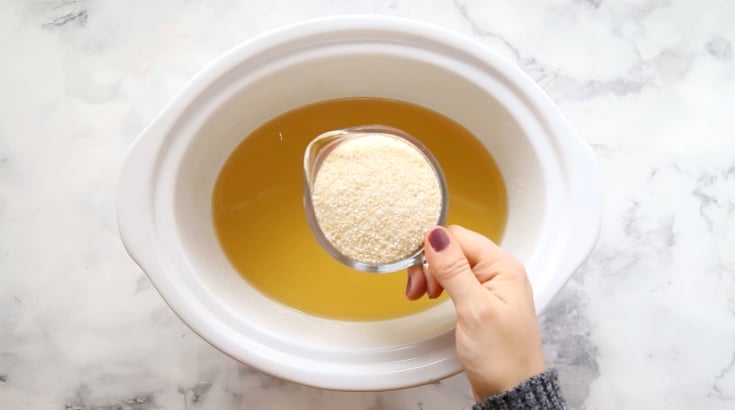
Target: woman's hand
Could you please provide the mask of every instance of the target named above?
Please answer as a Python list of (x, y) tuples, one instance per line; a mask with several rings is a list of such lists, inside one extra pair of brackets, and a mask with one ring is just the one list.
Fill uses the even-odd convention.
[(427, 293), (430, 298), (437, 298), (445, 288), (454, 303), (457, 316), (455, 337), (458, 357), (465, 370), (477, 401), (512, 388), (531, 377), (544, 371), (544, 361), (531, 287), (524, 268), (520, 261), (500, 248), (488, 238), (459, 226), (451, 226), (447, 228), (436, 227), (425, 236), (425, 254), (428, 265), (426, 272), (420, 265), (408, 269), (407, 298), (414, 300)]

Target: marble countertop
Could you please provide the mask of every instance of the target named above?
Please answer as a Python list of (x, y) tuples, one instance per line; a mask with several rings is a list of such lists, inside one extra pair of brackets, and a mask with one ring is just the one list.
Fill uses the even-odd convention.
[(235, 363), (196, 336), (171, 312), (136, 265), (127, 256), (117, 235), (114, 205), (116, 176), (127, 147), (191, 76), (217, 55), (265, 30), (311, 17), (348, 13), (375, 13), (404, 16), (438, 24), (474, 37), (516, 62), (547, 91), (600, 158), (604, 187), (604, 219), (598, 247), (544, 314), (541, 322), (548, 364), (559, 369), (564, 393), (573, 409), (735, 409), (735, 26), (735, 2), (727, 0), (430, 0), (310, 0), (159, 0), (4, 0), (0, 12), (0, 351), (0, 408), (5, 409), (329, 409), (469, 409), (472, 400), (463, 375), (427, 386), (394, 392), (354, 393), (323, 391), (280, 381)]

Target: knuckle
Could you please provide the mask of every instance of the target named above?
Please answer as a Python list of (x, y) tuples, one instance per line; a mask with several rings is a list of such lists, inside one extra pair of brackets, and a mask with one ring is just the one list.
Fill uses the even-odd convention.
[(521, 260), (511, 255), (508, 255), (508, 257), (509, 265), (517, 272), (521, 273), (521, 272), (525, 273), (525, 267)]
[(505, 265), (509, 272), (512, 276), (521, 280), (527, 280), (527, 276), (525, 267), (521, 260), (511, 255), (508, 255), (505, 261)]
[(478, 320), (482, 322), (489, 320), (494, 314), (493, 310), (488, 303), (481, 303), (476, 307), (475, 314)]
[(481, 300), (476, 303), (464, 303), (456, 308), (457, 315), (461, 318), (463, 322), (470, 324), (479, 325), (485, 324), (491, 321), (495, 321), (496, 319), (494, 310), (489, 303), (483, 303), (486, 302)]

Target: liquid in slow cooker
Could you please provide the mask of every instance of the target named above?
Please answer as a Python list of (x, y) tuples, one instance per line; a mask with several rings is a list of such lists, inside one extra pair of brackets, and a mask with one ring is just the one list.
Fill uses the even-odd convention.
[(404, 299), (406, 272), (376, 275), (352, 270), (332, 258), (319, 245), (308, 226), (303, 207), (303, 152), (312, 138), (329, 130), (368, 124), (382, 124), (401, 129), (416, 137), (434, 154), (444, 171), (449, 191), (448, 224), (462, 224), (499, 242), (505, 228), (508, 213), (506, 189), (497, 165), (482, 144), (465, 129), (445, 116), (420, 106), (399, 101), (374, 98), (350, 98), (321, 102), (299, 108), (272, 119), (247, 136), (226, 161), (217, 179), (212, 200), (214, 226), (222, 248), (234, 267), (251, 285), (273, 300), (308, 314), (341, 320), (379, 320), (400, 317), (421, 311), (442, 302), (446, 296), (433, 300), (426, 298), (412, 302)]

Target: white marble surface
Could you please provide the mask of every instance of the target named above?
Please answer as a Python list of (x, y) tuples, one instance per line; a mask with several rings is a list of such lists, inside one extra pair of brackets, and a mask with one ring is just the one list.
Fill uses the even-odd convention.
[(548, 365), (559, 368), (564, 391), (573, 409), (735, 409), (735, 58), (735, 2), (728, 0), (432, 0), (313, 0), (128, 0), (2, 0), (0, 7), (0, 359), (0, 409), (342, 409), (468, 409), (472, 402), (462, 375), (436, 384), (397, 392), (353, 393), (322, 391), (279, 381), (237, 364), (200, 340), (167, 308), (144, 275), (126, 255), (117, 236), (113, 203), (116, 175), (127, 146), (196, 71), (221, 52), (265, 30), (310, 17), (355, 12), (401, 15), (438, 24), (477, 38), (518, 63), (546, 89), (600, 158), (605, 190), (603, 231), (597, 248), (542, 319)]

